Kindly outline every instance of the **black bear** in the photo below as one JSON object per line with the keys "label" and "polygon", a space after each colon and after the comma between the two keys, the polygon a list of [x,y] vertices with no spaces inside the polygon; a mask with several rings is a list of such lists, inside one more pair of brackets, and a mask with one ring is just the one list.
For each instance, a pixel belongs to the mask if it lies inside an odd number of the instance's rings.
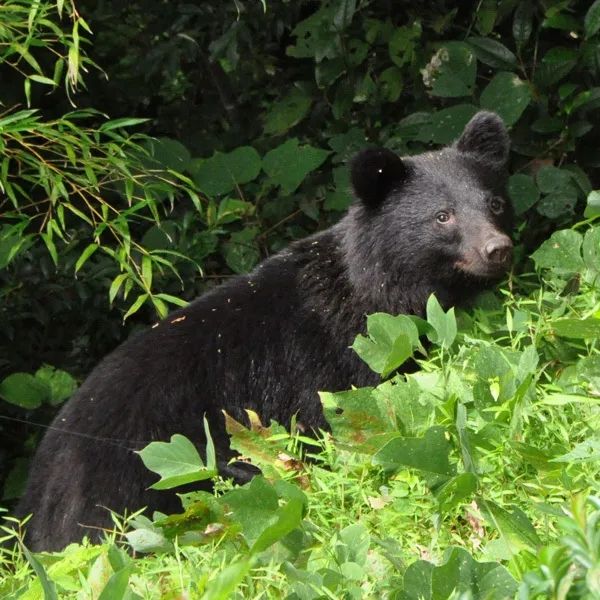
{"label": "black bear", "polygon": [[421,314],[432,291],[445,306],[463,302],[506,272],[511,256],[511,210],[504,196],[509,137],[500,117],[483,111],[473,117],[456,143],[439,151],[401,159],[388,149],[362,150],[351,162],[351,181],[357,200],[339,224],[303,240],[261,263],[252,273],[232,279],[146,331],[128,340],[102,361],[60,412],[38,448],[18,515],[33,513],[26,539],[31,550],[57,550],[87,534],[97,538],[98,527],[110,526],[109,509],[119,512],[144,507],[169,513],[181,508],[174,493],[147,489],[155,479],[134,452],[154,440],[168,440],[173,433],[182,433],[203,447],[202,418],[207,415],[224,473],[235,475],[235,468],[227,465],[230,454],[221,410],[243,421],[245,407],[255,410],[263,420],[288,424],[293,414],[308,428],[326,427],[317,392],[376,384],[377,378],[349,347],[364,327],[366,315],[378,311]]}

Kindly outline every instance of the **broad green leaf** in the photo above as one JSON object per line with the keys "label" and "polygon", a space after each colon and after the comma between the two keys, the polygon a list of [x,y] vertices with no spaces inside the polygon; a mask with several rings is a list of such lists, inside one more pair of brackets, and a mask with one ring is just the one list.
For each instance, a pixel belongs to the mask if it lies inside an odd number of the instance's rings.
{"label": "broad green leaf", "polygon": [[418,46],[420,37],[422,32],[422,25],[417,21],[411,25],[398,27],[394,28],[389,38],[388,47],[388,51],[390,59],[397,67],[401,67],[412,62],[415,57],[415,51]]}
{"label": "broad green leaf", "polygon": [[577,55],[576,51],[570,48],[558,47],[552,47],[544,56],[538,66],[535,76],[535,82],[539,86],[545,88],[549,88],[565,77],[577,64]]}
{"label": "broad green leaf", "polygon": [[537,202],[539,198],[539,191],[532,177],[524,174],[515,174],[509,177],[507,189],[516,214],[518,216],[523,214]]}
{"label": "broad green leaf", "polygon": [[551,322],[551,326],[554,333],[561,337],[579,339],[594,339],[600,337],[600,319],[592,318],[581,319],[565,318],[556,320]]}
{"label": "broad green leaf", "polygon": [[397,437],[391,440],[373,456],[372,463],[381,466],[388,471],[395,471],[401,468],[413,468],[429,473],[447,476],[452,476],[455,472],[454,466],[450,464],[449,457],[451,446],[448,440],[446,428],[435,426],[429,429],[423,437],[417,438],[411,438]]}
{"label": "broad green leaf", "polygon": [[43,382],[48,386],[49,392],[48,402],[52,405],[58,405],[70,397],[77,387],[77,382],[70,374],[66,372],[47,365],[45,365],[36,371],[35,375],[36,381]]}
{"label": "broad green leaf", "polygon": [[331,152],[306,145],[301,147],[297,138],[291,138],[281,145],[267,153],[263,159],[263,169],[271,179],[273,184],[280,186],[284,194],[290,194],[294,192],[310,172],[316,169],[324,162]]}
{"label": "broad green leaf", "polygon": [[471,37],[466,40],[472,48],[478,60],[496,69],[511,69],[515,67],[517,62],[515,56],[511,51],[498,41],[489,38],[477,37]]}
{"label": "broad green leaf", "polygon": [[536,181],[541,192],[549,194],[559,192],[557,191],[572,193],[576,194],[571,174],[569,171],[555,167],[551,165],[544,165],[538,172],[536,176]]}
{"label": "broad green leaf", "polygon": [[430,119],[420,128],[419,132],[418,139],[426,142],[431,141],[438,144],[447,144],[451,143],[459,137],[470,119],[477,113],[478,108],[470,104],[459,104],[451,107],[437,111],[431,115]]}
{"label": "broad green leaf", "polygon": [[532,23],[533,5],[529,0],[521,0],[514,13],[512,30],[515,41],[520,45],[526,44],[530,37],[533,29]]}
{"label": "broad green leaf", "polygon": [[207,583],[206,592],[201,596],[201,600],[228,600],[237,587],[248,574],[253,563],[252,559],[241,559],[227,566],[222,570]]}
{"label": "broad green leaf", "polygon": [[556,219],[564,215],[572,214],[577,200],[576,193],[572,194],[567,194],[563,192],[555,192],[557,193],[548,194],[542,197],[538,202],[536,208],[538,213],[551,219]]}
{"label": "broad green leaf", "polygon": [[590,38],[596,34],[600,29],[600,0],[595,0],[588,10],[585,16],[584,21],[584,25],[586,37]]}
{"label": "broad green leaf", "polygon": [[127,591],[129,578],[131,571],[131,566],[125,567],[112,574],[98,598],[98,600],[120,600],[124,599]]}
{"label": "broad green leaf", "polygon": [[499,563],[493,562],[476,562],[464,548],[449,548],[445,554],[443,564],[436,566],[431,563],[421,560],[410,565],[404,574],[402,591],[398,595],[399,600],[446,600],[457,598],[471,598],[475,600],[505,600],[514,596],[518,588],[517,582],[513,579],[508,570]]}
{"label": "broad green leaf", "polygon": [[426,309],[427,321],[434,329],[427,334],[430,341],[446,348],[450,348],[455,340],[457,332],[456,318],[454,312],[454,306],[445,313],[435,295],[431,294],[428,299]]}
{"label": "broad green leaf", "polygon": [[515,553],[525,550],[536,552],[541,543],[533,526],[524,512],[517,507],[512,507],[512,512],[509,511],[488,500],[479,499],[477,503],[483,515],[488,523],[496,529],[507,544]]}
{"label": "broad green leaf", "polygon": [[478,32],[485,36],[492,32],[498,13],[497,0],[482,0],[478,8],[476,15],[476,21]]}
{"label": "broad green leaf", "polygon": [[281,100],[273,104],[265,119],[264,132],[268,135],[275,135],[283,133],[301,121],[307,114],[312,103],[312,98],[300,90],[295,89]]}
{"label": "broad green leaf", "polygon": [[453,477],[436,490],[434,494],[437,500],[441,512],[446,512],[459,505],[460,503],[468,501],[477,490],[478,482],[476,474],[468,472],[462,473]]}
{"label": "broad green leaf", "polygon": [[258,228],[254,227],[249,227],[239,231],[232,233],[229,240],[223,246],[223,255],[228,266],[236,273],[242,274],[251,270],[260,261],[260,253],[257,245],[255,239],[258,233]]}
{"label": "broad green leaf", "polygon": [[432,58],[423,72],[424,83],[431,89],[431,95],[443,97],[457,97],[468,96],[472,95],[476,74],[476,61],[473,53],[467,44],[460,42],[445,42]]}
{"label": "broad green leaf", "polygon": [[481,107],[495,112],[500,115],[506,124],[510,126],[517,122],[525,109],[528,105],[531,99],[531,92],[528,84],[520,79],[516,74],[508,72],[498,72],[482,92],[480,100]]}
{"label": "broad green leaf", "polygon": [[584,264],[581,255],[581,249],[583,238],[581,234],[572,230],[562,230],[552,234],[549,240],[545,241],[532,255],[537,268],[543,268],[550,269],[560,274],[569,274],[582,272],[584,268]]}
{"label": "broad green leaf", "polygon": [[204,464],[196,448],[189,439],[179,434],[174,434],[169,442],[152,442],[138,452],[146,468],[160,475],[160,480],[152,485],[151,488],[161,490],[168,489],[193,482],[208,479],[216,475],[216,471],[207,469]]}
{"label": "broad green leaf", "polygon": [[556,458],[551,459],[551,462],[560,462],[577,464],[578,463],[595,462],[600,461],[600,438],[599,437],[588,439],[575,445],[571,451]]}
{"label": "broad green leaf", "polygon": [[583,215],[587,218],[595,217],[600,215],[600,190],[593,190],[588,194],[587,199],[587,204]]}
{"label": "broad green leaf", "polygon": [[392,316],[384,313],[375,313],[367,317],[367,328],[368,336],[358,335],[352,346],[359,356],[368,364],[371,369],[385,377],[398,368],[413,354],[413,348],[419,344],[417,327],[407,315]]}
{"label": "broad green leaf", "polygon": [[27,409],[33,409],[38,408],[41,404],[49,399],[51,393],[50,386],[43,379],[39,379],[28,373],[13,373],[0,382],[0,395],[5,401]]}
{"label": "broad green leaf", "polygon": [[[403,401],[413,400],[405,395],[397,399],[391,394],[375,396],[373,388],[359,388],[335,393],[325,392],[319,392],[325,417],[330,425],[338,446],[354,452],[373,454],[392,438],[398,436],[398,427],[395,416],[396,400],[400,406]],[[418,395],[414,401],[418,402]]]}
{"label": "broad green leaf", "polygon": [[290,533],[301,525],[304,507],[303,501],[297,499],[291,499],[284,505],[279,507],[275,513],[276,521],[268,526],[263,530],[250,549],[250,555],[260,553]]}
{"label": "broad green leaf", "polygon": [[249,146],[242,146],[228,153],[217,152],[211,157],[207,159],[194,159],[190,161],[189,167],[193,180],[204,193],[211,197],[231,192],[239,185],[252,181],[259,175],[261,167],[261,158],[255,149]]}

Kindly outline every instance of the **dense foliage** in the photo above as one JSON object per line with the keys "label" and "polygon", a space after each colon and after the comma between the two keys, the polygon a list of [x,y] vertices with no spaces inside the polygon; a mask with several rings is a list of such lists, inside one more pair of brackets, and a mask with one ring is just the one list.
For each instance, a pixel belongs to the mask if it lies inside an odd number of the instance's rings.
{"label": "dense foliage", "polygon": [[[313,466],[282,460],[294,473],[299,467],[304,490],[278,481],[281,464],[267,468],[252,491],[228,490],[219,500],[197,499],[187,517],[168,526],[146,524],[147,538],[167,554],[158,562],[132,561],[114,547],[76,548],[43,564],[21,554],[4,571],[3,591],[28,590],[32,565],[40,578],[26,594],[38,598],[42,586],[62,590],[88,584],[96,598],[105,584],[155,598],[160,591],[192,589],[200,595],[216,568],[207,597],[224,597],[228,585],[246,585],[240,593],[277,595],[281,585],[298,597],[376,596],[447,598],[433,583],[428,592],[413,587],[406,566],[417,558],[462,565],[460,581],[483,580],[491,573],[516,590],[514,580],[525,581],[521,597],[572,597],[598,593],[598,505],[580,499],[598,487],[597,229],[585,229],[600,211],[600,3],[581,0],[193,2],[5,0],[0,7],[0,478],[8,505],[19,495],[28,460],[44,425],[91,367],[132,330],[227,277],[250,269],[263,257],[334,221],[350,203],[345,162],[360,147],[382,144],[406,155],[452,141],[479,107],[497,111],[511,128],[513,150],[508,191],[518,216],[516,272],[504,292],[504,306],[492,300],[470,316],[461,312],[456,339],[453,315],[443,315],[432,303],[427,325],[402,318],[372,316],[370,337],[358,338],[355,348],[375,371],[391,373],[416,343],[415,330],[428,333],[436,349],[422,363],[422,372],[377,388],[323,396],[337,442],[322,441]],[[448,574],[453,568],[419,563],[414,578],[454,581]],[[565,228],[534,254],[536,267],[547,270],[545,286],[519,273],[532,273],[534,265],[526,258],[556,229]],[[277,451],[292,458],[298,439],[276,428]],[[362,447],[355,424],[368,418],[375,443]],[[243,515],[244,497],[280,509]],[[401,458],[415,444],[427,465]],[[571,520],[557,520],[560,507],[571,501]],[[241,441],[256,437],[230,422]],[[194,543],[174,542],[175,532]]]}

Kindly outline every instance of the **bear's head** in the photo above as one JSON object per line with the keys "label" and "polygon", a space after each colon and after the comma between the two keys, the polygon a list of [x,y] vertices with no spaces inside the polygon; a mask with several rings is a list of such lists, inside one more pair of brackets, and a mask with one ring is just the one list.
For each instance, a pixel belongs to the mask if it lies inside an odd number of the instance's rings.
{"label": "bear's head", "polygon": [[460,302],[506,272],[511,263],[512,243],[509,236],[512,226],[512,209],[505,193],[507,174],[505,169],[509,151],[509,137],[502,120],[491,112],[479,112],[468,123],[459,139],[451,146],[435,152],[403,158],[384,148],[367,149],[356,155],[351,164],[351,182],[358,201],[351,209],[344,225],[344,251],[351,281],[382,309],[421,312],[428,295],[434,291],[445,304]]}

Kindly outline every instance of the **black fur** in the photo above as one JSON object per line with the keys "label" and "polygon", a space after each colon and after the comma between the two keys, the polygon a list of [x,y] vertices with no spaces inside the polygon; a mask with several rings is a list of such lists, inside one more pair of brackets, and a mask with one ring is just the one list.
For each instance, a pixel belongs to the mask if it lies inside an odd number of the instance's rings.
{"label": "black fur", "polygon": [[428,296],[434,291],[445,305],[463,302],[507,269],[506,260],[490,260],[484,248],[492,240],[508,247],[509,207],[497,215],[490,208],[490,198],[502,195],[506,177],[501,168],[508,152],[508,137],[500,119],[485,112],[474,117],[457,144],[441,151],[401,160],[386,149],[363,152],[353,163],[352,180],[359,200],[336,226],[297,243],[258,266],[251,274],[235,278],[123,344],[101,362],[57,417],[37,451],[19,514],[33,513],[26,540],[33,550],[57,549],[87,534],[97,537],[94,527],[110,525],[107,507],[118,512],[147,506],[154,510],[175,511],[180,507],[174,493],[146,490],[157,477],[146,471],[134,451],[154,440],[168,440],[173,433],[183,433],[203,447],[202,417],[206,412],[223,466],[230,456],[221,409],[244,421],[243,407],[257,411],[264,422],[274,419],[286,425],[294,414],[309,428],[326,427],[316,391],[377,384],[377,378],[348,347],[364,328],[366,314],[380,311],[422,314]]}

